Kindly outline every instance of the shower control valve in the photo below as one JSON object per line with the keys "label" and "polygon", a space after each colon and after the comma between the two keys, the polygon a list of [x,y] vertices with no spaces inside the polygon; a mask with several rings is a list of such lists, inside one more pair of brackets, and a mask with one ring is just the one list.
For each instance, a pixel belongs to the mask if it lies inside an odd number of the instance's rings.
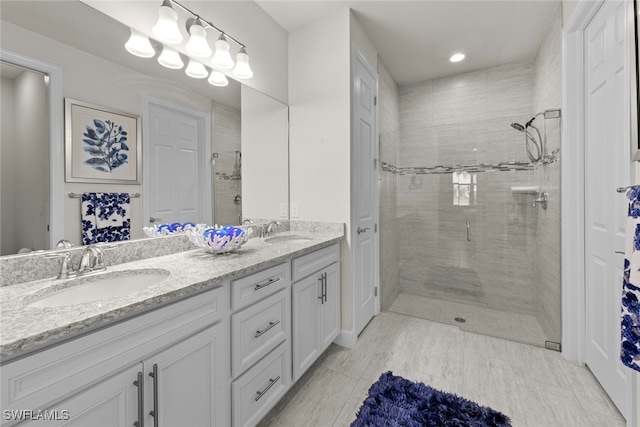
{"label": "shower control valve", "polygon": [[534,199],[533,202],[533,207],[536,207],[538,203],[540,204],[542,208],[546,210],[547,208],[548,197],[548,193],[546,192],[542,192],[539,197]]}

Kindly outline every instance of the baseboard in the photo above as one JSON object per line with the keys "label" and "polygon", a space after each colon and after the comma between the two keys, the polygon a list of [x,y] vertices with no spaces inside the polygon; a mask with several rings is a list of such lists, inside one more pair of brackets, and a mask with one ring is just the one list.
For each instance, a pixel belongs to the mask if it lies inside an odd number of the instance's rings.
{"label": "baseboard", "polygon": [[337,338],[333,341],[334,343],[347,348],[353,348],[357,341],[357,335],[355,334],[355,330],[341,330],[341,331]]}

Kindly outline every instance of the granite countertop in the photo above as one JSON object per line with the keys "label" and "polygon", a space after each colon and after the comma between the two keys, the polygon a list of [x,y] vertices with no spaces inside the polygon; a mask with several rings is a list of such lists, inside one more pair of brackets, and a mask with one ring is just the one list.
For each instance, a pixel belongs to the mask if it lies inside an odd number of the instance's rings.
{"label": "granite countertop", "polygon": [[140,312],[146,311],[205,289],[217,287],[230,279],[242,276],[333,244],[344,238],[344,230],[322,229],[277,233],[309,236],[311,240],[278,241],[270,244],[259,238],[252,238],[236,252],[223,255],[214,255],[198,249],[108,267],[107,273],[136,269],[161,269],[169,271],[170,275],[160,282],[141,290],[126,293],[98,301],[59,307],[34,308],[27,305],[50,288],[64,287],[65,280],[48,279],[0,287],[0,357],[3,361],[25,354]]}

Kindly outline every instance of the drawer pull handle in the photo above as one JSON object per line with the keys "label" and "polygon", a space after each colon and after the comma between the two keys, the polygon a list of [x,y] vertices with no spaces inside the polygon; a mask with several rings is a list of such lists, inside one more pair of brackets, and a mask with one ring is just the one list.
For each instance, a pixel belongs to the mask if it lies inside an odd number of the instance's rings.
{"label": "drawer pull handle", "polygon": [[254,289],[255,290],[259,290],[272,284],[277,282],[281,280],[280,278],[272,278],[267,281],[261,284],[257,284]]}
{"label": "drawer pull handle", "polygon": [[281,322],[278,320],[274,322],[269,322],[268,326],[265,329],[256,331],[255,338],[258,338],[265,333],[271,329],[275,326],[279,324]]}
{"label": "drawer pull handle", "polygon": [[278,376],[274,379],[270,378],[270,382],[266,387],[265,389],[261,391],[257,391],[257,396],[255,399],[256,403],[264,394],[266,394],[271,387],[280,379],[280,376]]}
{"label": "drawer pull handle", "polygon": [[138,420],[134,422],[134,427],[144,427],[144,388],[143,373],[138,371],[137,376],[137,380],[133,383],[138,389],[137,395],[138,401],[137,399],[138,409]]}

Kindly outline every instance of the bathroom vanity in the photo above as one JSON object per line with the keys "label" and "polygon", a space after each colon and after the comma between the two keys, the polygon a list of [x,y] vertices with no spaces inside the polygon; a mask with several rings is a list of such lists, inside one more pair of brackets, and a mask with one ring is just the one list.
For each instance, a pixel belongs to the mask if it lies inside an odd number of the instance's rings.
{"label": "bathroom vanity", "polygon": [[237,253],[219,256],[193,250],[112,266],[109,272],[156,268],[169,271],[168,278],[150,287],[97,301],[58,307],[31,307],[31,301],[52,286],[60,286],[61,281],[48,279],[0,287],[3,331],[1,345],[2,365],[1,406],[3,410],[2,425],[15,425],[19,420],[38,425],[146,426],[254,426],[270,410],[340,333],[340,242],[344,233],[341,226],[306,232],[303,240],[297,234],[283,233],[271,242],[266,239],[252,238]]}

